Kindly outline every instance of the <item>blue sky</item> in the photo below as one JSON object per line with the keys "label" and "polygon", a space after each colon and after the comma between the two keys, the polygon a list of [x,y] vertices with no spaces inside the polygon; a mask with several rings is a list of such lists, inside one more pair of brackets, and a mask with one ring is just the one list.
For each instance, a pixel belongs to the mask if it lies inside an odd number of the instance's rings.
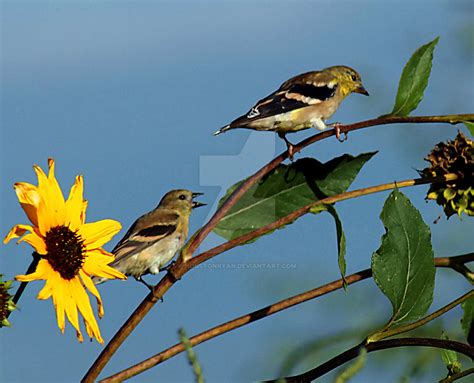
{"label": "blue sky", "polygon": [[[15,223],[27,223],[11,186],[18,181],[36,182],[31,165],[47,166],[48,156],[56,159],[57,176],[64,190],[68,190],[77,174],[84,174],[89,222],[109,217],[121,221],[125,229],[106,247],[109,251],[138,216],[153,208],[168,189],[182,187],[204,192],[208,206],[192,213],[191,232],[204,224],[227,187],[258,169],[285,148],[273,134],[238,130],[214,137],[210,134],[247,110],[286,79],[301,72],[343,63],[359,70],[371,97],[349,96],[332,121],[352,122],[390,112],[403,66],[415,49],[439,35],[429,87],[415,115],[473,112],[473,5],[466,1],[328,1],[130,2],[2,1],[1,9],[0,233],[6,233]],[[103,378],[177,342],[177,328],[184,327],[189,335],[338,277],[335,231],[329,215],[303,218],[283,230],[213,259],[216,269],[202,267],[185,275],[138,327],[106,367]],[[390,304],[370,280],[349,289],[300,306],[195,348],[208,381],[248,381],[275,377],[285,354],[305,342],[345,330],[355,330],[359,341],[367,334],[362,331],[385,321],[390,315]],[[77,344],[71,325],[62,336],[56,326],[52,303],[35,300],[42,283],[30,284],[20,302],[21,310],[10,317],[14,327],[2,331],[0,381],[78,382],[103,347],[95,343]],[[455,137],[456,128],[448,125],[396,125],[353,132],[346,143],[326,139],[301,153],[324,161],[344,153],[379,152],[353,183],[354,188],[416,177],[416,170],[425,166],[423,158],[437,142]],[[369,267],[371,253],[378,248],[383,227],[378,217],[387,193],[338,204],[348,241],[348,272]],[[425,186],[405,191],[432,229],[434,253],[441,256],[472,252],[468,235],[474,228],[472,220],[453,218],[431,225],[441,212],[436,205],[424,202]],[[101,285],[106,314],[100,323],[103,337],[108,341],[146,294],[142,285],[129,281]],[[131,380],[136,382],[193,381],[184,356],[179,356]],[[30,261],[30,250],[25,244],[1,246],[1,271],[8,279],[25,271]],[[403,362],[371,355],[364,370],[354,382],[375,381],[382,375],[394,381],[403,370]],[[438,271],[434,308],[440,307],[469,288],[451,272]],[[354,344],[354,340],[321,353],[296,369],[301,371]],[[445,327],[457,329],[458,310],[444,320]],[[292,264],[293,268],[247,267],[252,264]],[[222,241],[212,234],[203,245],[203,250]],[[295,142],[313,133],[308,131],[289,136]],[[435,380],[444,372],[441,368],[432,372]],[[413,358],[418,351],[410,350],[406,354]]]}

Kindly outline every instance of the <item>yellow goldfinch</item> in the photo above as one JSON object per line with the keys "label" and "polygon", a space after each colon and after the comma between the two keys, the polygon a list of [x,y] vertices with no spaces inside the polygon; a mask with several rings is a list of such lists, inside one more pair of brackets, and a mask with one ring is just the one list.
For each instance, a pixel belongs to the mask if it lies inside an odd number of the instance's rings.
{"label": "yellow goldfinch", "polygon": [[[234,128],[243,128],[267,131],[274,131],[286,142],[290,158],[293,156],[293,146],[286,138],[286,133],[293,132],[312,127],[322,130],[327,128],[325,121],[335,113],[342,100],[352,92],[369,95],[362,83],[360,75],[352,68],[345,66],[334,66],[322,70],[309,72],[298,75],[284,82],[278,90],[256,103],[248,113],[236,119],[213,134],[217,135]],[[334,124],[338,140],[340,135],[338,124]]]}
{"label": "yellow goldfinch", "polygon": [[[182,247],[188,235],[188,223],[192,209],[207,205],[192,199],[203,194],[181,189],[183,190],[172,190],[165,195],[155,209],[137,219],[125,235],[118,243],[112,251],[116,258],[110,265],[127,276],[132,276],[137,280],[152,288],[143,280],[141,276],[149,273],[156,274],[161,270],[166,269],[165,266]],[[107,278],[93,278],[96,284],[104,282]]]}

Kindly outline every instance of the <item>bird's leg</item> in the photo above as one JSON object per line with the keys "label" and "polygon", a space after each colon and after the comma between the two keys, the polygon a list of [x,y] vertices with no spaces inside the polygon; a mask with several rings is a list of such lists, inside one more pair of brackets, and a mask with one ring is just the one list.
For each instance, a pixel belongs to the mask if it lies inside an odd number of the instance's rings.
{"label": "bird's leg", "polygon": [[278,133],[278,134],[281,139],[283,139],[287,147],[288,154],[290,161],[293,161],[294,157],[295,150],[294,149],[294,145],[286,138],[286,134],[281,132]]}
{"label": "bird's leg", "polygon": [[343,124],[342,124],[338,122],[334,123],[327,126],[330,127],[334,129],[335,131],[335,135],[339,142],[343,142],[347,140],[347,132],[342,132],[344,134],[344,138],[341,138],[341,133],[341,129],[340,129]]}
{"label": "bird's leg", "polygon": [[[153,295],[154,295],[154,286],[153,286],[148,283],[143,279],[142,280],[142,276],[138,276],[140,277],[135,277],[135,280],[142,283],[143,284],[150,290]],[[163,302],[163,298],[161,296],[160,301]]]}
{"label": "bird's leg", "polygon": [[159,272],[164,271],[169,271],[169,270],[175,263],[174,259],[173,261],[172,261],[167,265],[159,270],[161,271]]}
{"label": "bird's leg", "polygon": [[138,276],[140,277],[134,277],[136,281],[137,281],[145,285],[149,290],[153,292],[153,289],[154,287],[148,283],[143,279],[142,280],[142,276]]}

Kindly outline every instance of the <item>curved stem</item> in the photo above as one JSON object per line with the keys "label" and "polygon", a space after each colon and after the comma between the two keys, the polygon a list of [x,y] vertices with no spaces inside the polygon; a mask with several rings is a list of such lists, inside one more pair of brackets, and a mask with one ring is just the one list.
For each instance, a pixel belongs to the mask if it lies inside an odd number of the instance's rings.
{"label": "curved stem", "polygon": [[[343,284],[342,278],[332,282],[316,288],[283,300],[250,313],[244,315],[203,332],[190,338],[190,344],[194,346],[223,334],[272,315],[281,311],[315,298],[329,293],[342,288]],[[103,383],[120,382],[136,375],[154,366],[163,362],[184,351],[183,345],[179,343],[129,368],[111,376],[101,381]],[[372,273],[370,269],[366,269],[346,277],[347,284],[349,285],[371,277]]]}
{"label": "curved stem", "polygon": [[470,368],[470,369],[463,371],[459,372],[461,373],[454,374],[451,376],[447,378],[441,380],[439,383],[450,383],[469,375],[474,373],[474,368]]}
{"label": "curved stem", "polygon": [[175,265],[176,269],[172,268],[173,274],[179,278],[190,269],[211,258],[223,252],[245,243],[285,225],[295,220],[308,212],[314,207],[319,205],[330,204],[366,195],[368,195],[397,188],[402,188],[417,185],[444,182],[448,180],[454,180],[458,178],[455,174],[448,174],[445,176],[433,178],[413,179],[379,185],[342,193],[335,196],[325,198],[309,204],[274,222],[241,236],[210,249],[192,258],[183,265]]}
{"label": "curved stem", "polygon": [[[219,247],[214,248],[214,255],[209,252],[201,254],[199,262],[195,262],[197,257],[191,258],[193,254],[202,242],[218,223],[238,200],[261,178],[277,167],[281,162],[288,158],[288,152],[285,151],[244,181],[222,205],[205,225],[195,233],[183,248],[177,262],[154,288],[153,292],[146,297],[109,342],[82,379],[81,383],[90,383],[95,380],[118,348],[155,304],[183,274],[193,267],[227,249],[223,246],[220,251],[215,252]],[[355,130],[378,125],[401,123],[446,123],[455,124],[467,121],[474,121],[474,114],[462,114],[458,115],[432,116],[407,117],[385,116],[352,124],[340,126],[340,131],[346,133]],[[315,135],[304,140],[294,146],[295,152],[299,152],[305,147],[313,143],[329,137],[335,134],[332,129]],[[425,180],[412,180],[412,184],[406,186],[429,183]],[[319,203],[332,203],[337,202],[332,198],[319,201]],[[258,230],[254,232],[256,236],[261,235]],[[401,187],[399,183],[392,187]],[[386,189],[372,191],[372,193],[381,191]],[[228,248],[236,247],[237,244]],[[343,199],[352,198],[357,195]],[[432,180],[428,182],[436,182]]]}
{"label": "curved stem", "polygon": [[444,265],[440,265],[440,267],[447,267],[452,269],[458,272],[462,275],[472,284],[474,284],[474,273],[467,267],[465,263],[471,262],[473,257],[474,253],[468,253],[468,254],[447,258],[447,263]]}
{"label": "curved stem", "polygon": [[474,356],[474,349],[470,346],[460,342],[449,340],[430,338],[396,338],[398,339],[383,340],[367,344],[362,343],[340,354],[326,362],[302,374],[268,381],[266,382],[277,382],[281,379],[286,382],[308,382],[316,379],[358,356],[360,348],[364,347],[370,352],[392,348],[399,347],[413,346],[430,347],[452,350],[465,355],[473,360]]}
{"label": "curved stem", "polygon": [[441,182],[458,178],[453,174],[448,174],[447,176],[427,179],[414,179],[380,185],[372,187],[364,188],[322,199],[306,206],[270,224],[211,249],[185,262],[176,262],[168,272],[145,298],[109,342],[83,378],[82,383],[90,383],[94,381],[118,348],[151,309],[154,305],[171,287],[175,283],[188,271],[203,262],[221,253],[271,231],[277,228],[285,225],[306,213],[315,206],[321,204],[328,204],[378,192],[392,189],[437,182]]}
{"label": "curved stem", "polygon": [[[190,338],[189,339],[191,346],[194,346],[246,325],[267,317],[294,306],[305,302],[339,289],[343,287],[343,280],[339,279],[332,282],[283,300],[250,313],[244,315],[202,332]],[[100,382],[105,383],[120,382],[134,376],[163,362],[184,351],[183,345],[179,343],[137,364],[108,377]],[[462,258],[466,262],[474,261],[474,253],[469,256],[460,256],[435,258],[434,262],[437,267],[445,267],[450,263],[456,263],[450,260]],[[345,277],[348,285],[370,278],[372,274],[370,269],[366,269]]]}
{"label": "curved stem", "polygon": [[[261,178],[272,170],[289,157],[288,151],[285,151],[271,161],[242,183],[222,205],[205,225],[193,235],[191,239],[183,249],[183,255],[185,259],[192,255],[207,236],[217,224],[240,198]],[[459,114],[455,115],[402,117],[398,116],[384,116],[351,124],[343,125],[339,126],[341,134],[369,127],[380,125],[403,123],[442,123],[457,124],[465,121],[474,122],[474,114]],[[316,134],[294,145],[293,148],[294,153],[300,152],[304,148],[316,142],[332,136],[336,134],[334,128],[326,131]]]}
{"label": "curved stem", "polygon": [[458,178],[453,174],[449,174],[445,176],[427,179],[414,179],[391,183],[365,188],[355,190],[319,200],[300,209],[268,225],[215,247],[185,262],[176,262],[168,272],[145,298],[109,342],[83,378],[82,383],[90,383],[94,381],[118,348],[151,309],[154,305],[171,287],[175,283],[188,271],[203,262],[221,253],[287,224],[306,213],[312,208],[320,204],[329,204],[361,196],[392,189],[437,182],[442,182]]}
{"label": "curved stem", "polygon": [[395,327],[380,332],[373,335],[369,337],[367,341],[368,343],[376,341],[397,335],[402,333],[407,332],[422,326],[431,321],[460,304],[472,296],[474,296],[474,289],[467,293],[438,310],[427,316],[421,319],[409,324]]}

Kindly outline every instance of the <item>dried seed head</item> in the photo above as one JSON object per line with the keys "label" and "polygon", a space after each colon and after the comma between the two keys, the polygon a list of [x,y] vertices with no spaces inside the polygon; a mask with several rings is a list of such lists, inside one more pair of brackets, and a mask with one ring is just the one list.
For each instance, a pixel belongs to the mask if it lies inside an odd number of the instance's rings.
{"label": "dried seed head", "polygon": [[6,326],[10,326],[10,322],[8,320],[9,313],[15,309],[16,307],[12,300],[13,297],[10,295],[8,290],[9,290],[13,281],[2,281],[2,274],[0,274],[0,327]]}
{"label": "dried seed head", "polygon": [[458,132],[455,140],[451,141],[438,143],[435,147],[425,159],[432,165],[419,172],[424,177],[437,177],[452,173],[457,175],[458,179],[442,183],[432,184],[427,194],[426,199],[432,199],[442,206],[447,218],[456,213],[460,216],[463,212],[468,215],[474,216],[474,146],[473,142],[464,136],[462,132]]}

